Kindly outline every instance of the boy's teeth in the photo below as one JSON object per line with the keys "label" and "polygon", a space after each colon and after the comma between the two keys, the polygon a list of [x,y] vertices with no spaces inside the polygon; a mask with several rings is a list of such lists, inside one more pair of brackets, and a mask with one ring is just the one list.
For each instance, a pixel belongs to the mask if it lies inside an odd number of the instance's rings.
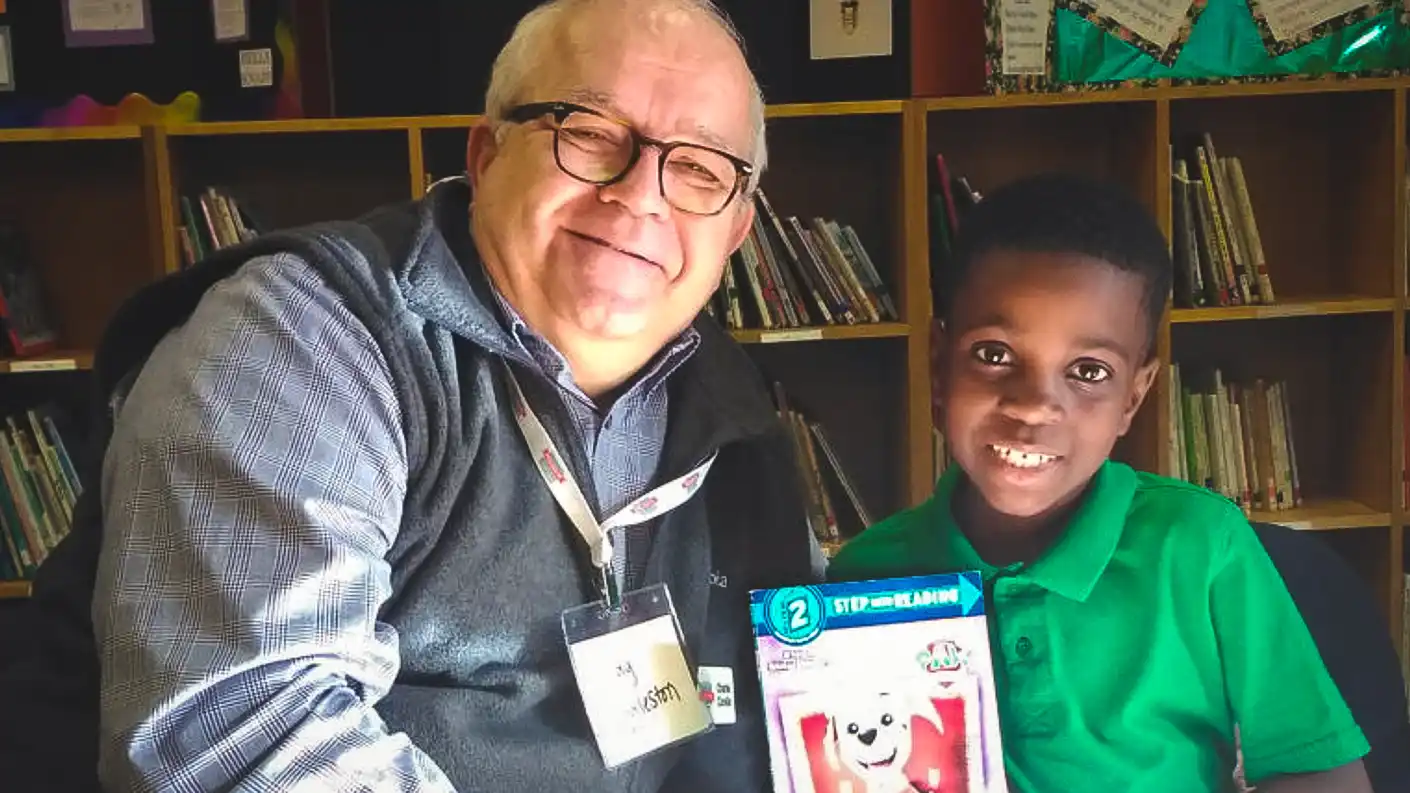
{"label": "boy's teeth", "polygon": [[1018,451],[1007,447],[993,446],[994,450],[1002,460],[1015,467],[1028,468],[1033,468],[1054,460],[1054,456],[1035,453]]}

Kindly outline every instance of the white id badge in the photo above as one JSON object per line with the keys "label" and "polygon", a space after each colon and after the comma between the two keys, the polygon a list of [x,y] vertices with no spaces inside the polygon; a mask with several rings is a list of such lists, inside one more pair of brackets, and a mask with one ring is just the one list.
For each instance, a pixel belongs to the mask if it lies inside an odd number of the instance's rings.
{"label": "white id badge", "polygon": [[684,643],[668,590],[663,583],[622,595],[620,609],[610,610],[600,601],[563,612],[563,630],[577,683],[604,763],[610,769],[711,730],[713,725],[708,708],[702,700],[684,650]]}

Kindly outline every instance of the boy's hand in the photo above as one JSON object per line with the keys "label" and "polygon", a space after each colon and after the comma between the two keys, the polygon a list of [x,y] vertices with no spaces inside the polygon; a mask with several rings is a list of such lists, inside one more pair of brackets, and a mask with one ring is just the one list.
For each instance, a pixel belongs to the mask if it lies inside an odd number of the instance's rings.
{"label": "boy's hand", "polygon": [[1353,762],[1331,770],[1323,772],[1282,776],[1261,781],[1251,786],[1257,793],[1374,793],[1361,760]]}

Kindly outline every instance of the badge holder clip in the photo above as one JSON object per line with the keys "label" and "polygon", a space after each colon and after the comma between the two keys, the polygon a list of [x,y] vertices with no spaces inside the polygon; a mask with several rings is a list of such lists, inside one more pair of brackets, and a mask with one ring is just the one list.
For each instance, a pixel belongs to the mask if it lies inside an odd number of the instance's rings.
{"label": "badge holder clip", "polygon": [[684,639],[668,588],[662,583],[620,595],[615,606],[611,603],[617,590],[613,577],[607,573],[609,599],[569,609],[562,614],[563,633],[586,712],[606,768],[613,768],[691,739],[715,728],[708,707],[701,699],[692,668],[686,656]]}

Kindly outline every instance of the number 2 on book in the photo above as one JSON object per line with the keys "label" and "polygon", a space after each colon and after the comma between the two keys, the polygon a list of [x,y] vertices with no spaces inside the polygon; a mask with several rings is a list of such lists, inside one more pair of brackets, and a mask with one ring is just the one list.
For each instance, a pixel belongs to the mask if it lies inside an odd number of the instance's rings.
{"label": "number 2 on book", "polygon": [[790,621],[790,629],[793,631],[800,631],[805,630],[809,625],[808,608],[808,604],[803,598],[796,598],[788,603],[786,606],[791,616]]}

